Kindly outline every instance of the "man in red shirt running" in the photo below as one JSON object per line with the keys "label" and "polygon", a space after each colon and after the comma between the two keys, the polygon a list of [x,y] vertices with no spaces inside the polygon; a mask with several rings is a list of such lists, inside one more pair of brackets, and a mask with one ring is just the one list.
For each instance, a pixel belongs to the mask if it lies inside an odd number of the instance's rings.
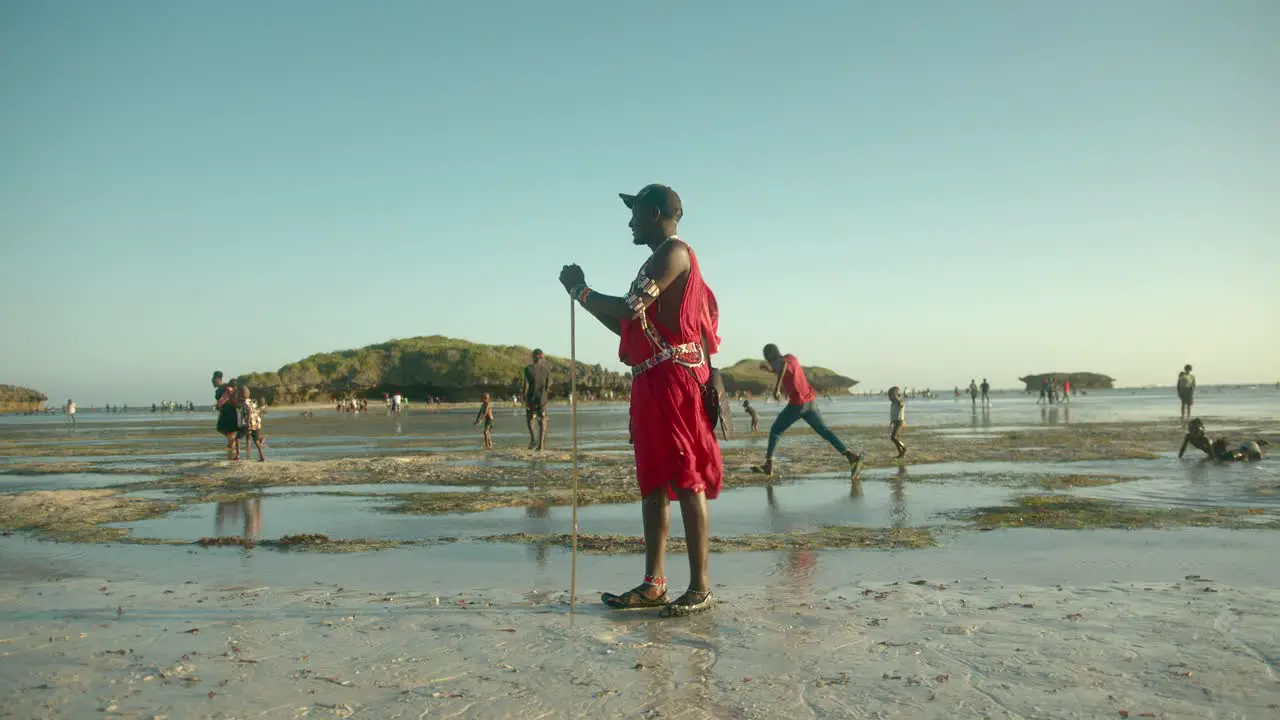
{"label": "man in red shirt running", "polygon": [[760,466],[754,466],[753,470],[769,475],[773,475],[773,459],[775,450],[782,434],[798,420],[802,419],[821,437],[847,459],[850,465],[851,479],[857,479],[862,469],[862,457],[847,448],[844,444],[827,426],[815,402],[817,394],[807,381],[802,366],[793,354],[782,355],[775,344],[767,344],[763,350],[764,358],[777,377],[772,393],[775,399],[780,399],[780,391],[785,389],[789,404],[779,412],[770,430],[765,463]]}
{"label": "man in red shirt running", "polygon": [[[620,336],[619,358],[632,369],[630,420],[642,507],[646,554],[646,574],[641,584],[621,594],[603,593],[602,602],[615,609],[661,608],[664,616],[686,615],[711,608],[709,573],[709,526],[707,500],[718,497],[723,475],[722,457],[704,403],[703,387],[711,381],[709,357],[718,350],[718,310],[715,297],[704,281],[693,249],[675,234],[683,213],[681,199],[670,187],[650,184],[635,195],[620,195],[632,213],[630,223],[634,245],[646,246],[652,252],[624,297],[608,296],[590,289],[578,265],[564,266],[559,279],[571,296],[608,329]],[[678,499],[684,524],[690,571],[689,588],[675,600],[668,602],[665,572],[665,547],[669,526],[669,501]]]}

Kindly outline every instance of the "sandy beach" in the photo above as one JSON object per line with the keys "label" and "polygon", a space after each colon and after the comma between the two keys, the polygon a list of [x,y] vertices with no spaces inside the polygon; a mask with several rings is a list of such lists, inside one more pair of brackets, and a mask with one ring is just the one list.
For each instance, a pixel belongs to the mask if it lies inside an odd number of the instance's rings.
{"label": "sandy beach", "polygon": [[317,583],[309,587],[156,585],[91,578],[26,584],[5,590],[6,619],[0,645],[0,716],[20,718],[475,717],[624,717],[769,718],[781,716],[875,718],[1250,718],[1273,717],[1280,702],[1277,660],[1280,649],[1280,589],[1231,587],[1196,575],[1177,582],[1045,587],[982,578],[853,583],[816,589],[797,600],[782,586],[726,588],[715,612],[674,624],[647,613],[611,614],[585,595],[572,617],[562,592],[510,597],[491,591],[434,593],[378,591]]}
{"label": "sandy beach", "polygon": [[[1280,519],[1280,474],[1273,462],[1227,465],[1174,457],[1181,428],[1125,395],[1053,411],[1006,400],[989,414],[946,401],[921,406],[905,438],[913,449],[906,463],[892,459],[876,402],[841,401],[830,412],[841,435],[869,454],[861,483],[851,484],[819,439],[806,430],[789,433],[779,455],[782,476],[773,480],[751,472],[765,437],[747,434],[723,441],[727,490],[712,504],[714,611],[673,622],[651,612],[615,613],[599,605],[599,593],[634,586],[642,549],[625,417],[616,407],[595,406],[580,412],[578,597],[572,613],[569,598],[573,455],[560,443],[544,454],[523,450],[519,416],[499,415],[499,450],[480,451],[467,409],[401,417],[277,414],[268,421],[268,463],[226,461],[205,417],[110,417],[78,427],[11,421],[0,432],[0,717],[239,718],[263,717],[1012,718],[1261,718],[1280,713],[1280,572],[1273,560]],[[1214,427],[1250,437],[1280,438],[1274,411],[1247,398],[1209,416]],[[672,526],[672,590],[683,585],[682,531]]]}

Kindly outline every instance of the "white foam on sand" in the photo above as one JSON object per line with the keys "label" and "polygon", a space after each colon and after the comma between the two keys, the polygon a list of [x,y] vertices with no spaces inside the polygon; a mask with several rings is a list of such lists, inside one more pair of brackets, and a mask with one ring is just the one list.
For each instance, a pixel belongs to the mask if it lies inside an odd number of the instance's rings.
{"label": "white foam on sand", "polygon": [[1193,576],[1178,583],[1053,587],[1013,585],[990,579],[805,588],[804,601],[792,600],[777,587],[724,590],[719,605],[706,615],[665,621],[652,613],[616,613],[583,596],[571,623],[564,597],[388,594],[317,585],[306,588],[162,586],[83,579],[8,585],[0,593],[0,717],[87,717],[456,717],[501,718],[620,717],[1082,718],[1086,717],[1259,718],[1280,714],[1280,589],[1227,587]]}

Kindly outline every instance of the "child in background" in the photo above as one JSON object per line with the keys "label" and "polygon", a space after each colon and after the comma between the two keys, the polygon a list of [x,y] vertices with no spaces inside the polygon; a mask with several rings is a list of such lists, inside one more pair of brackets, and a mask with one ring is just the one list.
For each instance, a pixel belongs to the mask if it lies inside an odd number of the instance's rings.
{"label": "child in background", "polygon": [[897,458],[903,458],[907,452],[907,448],[898,435],[905,424],[905,400],[898,386],[894,386],[889,391],[889,398],[891,402],[890,419],[890,438],[898,452]]}
{"label": "child in background", "polygon": [[247,386],[239,390],[239,406],[238,411],[240,428],[236,438],[234,459],[239,460],[240,456],[239,442],[241,438],[245,438],[245,455],[250,454],[249,440],[252,440],[258,451],[260,462],[265,462],[264,447],[264,437],[262,433],[261,409],[251,398],[251,392]]}
{"label": "child in background", "polygon": [[1212,441],[1207,437],[1203,421],[1198,418],[1191,420],[1177,458],[1182,459],[1189,445],[1204,452],[1208,457],[1214,457],[1214,451],[1212,447]]}
{"label": "child in background", "polygon": [[756,410],[751,405],[749,399],[744,399],[743,404],[744,411],[749,415],[751,422],[750,431],[753,433],[759,433],[759,418]]}
{"label": "child in background", "polygon": [[479,424],[483,418],[484,424],[483,436],[484,438],[484,449],[488,450],[493,448],[492,437],[492,431],[494,423],[493,411],[489,393],[485,392],[482,396],[482,405],[476,418],[472,425]]}

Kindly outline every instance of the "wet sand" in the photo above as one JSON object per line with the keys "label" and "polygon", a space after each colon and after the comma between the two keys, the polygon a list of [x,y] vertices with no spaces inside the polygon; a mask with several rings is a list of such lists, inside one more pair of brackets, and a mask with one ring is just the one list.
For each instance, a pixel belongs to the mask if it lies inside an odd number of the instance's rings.
{"label": "wet sand", "polygon": [[[1273,562],[1280,519],[1280,465],[1175,460],[1181,429],[1171,420],[1064,422],[1067,416],[1018,408],[999,423],[938,405],[937,424],[908,427],[908,461],[893,460],[884,428],[860,421],[861,406],[828,414],[851,420],[836,430],[870,459],[861,483],[851,485],[839,457],[807,429],[792,430],[780,449],[781,478],[769,479],[748,470],[763,452],[763,434],[725,441],[726,491],[712,505],[717,608],[708,615],[674,621],[605,611],[597,594],[633,586],[640,568],[639,516],[624,415],[604,405],[583,411],[578,612],[568,614],[568,534],[572,457],[562,449],[531,454],[511,419],[496,452],[482,452],[463,412],[393,418],[272,417],[267,464],[222,461],[205,419],[119,418],[70,430],[50,423],[0,426],[0,673],[0,717],[774,717],[790,715],[849,717],[1264,717],[1280,713],[1280,567]],[[1215,421],[1235,434],[1280,439],[1280,421],[1256,409]],[[672,526],[672,591],[682,583],[681,527]],[[1085,407],[1073,417],[1108,417],[1133,411]],[[224,547],[196,544],[210,534]]]}
{"label": "wet sand", "polygon": [[[1155,566],[1204,564],[1206,569],[1157,582],[1132,581],[1050,585],[983,577],[954,551],[942,550],[919,564],[931,575],[894,572],[892,558],[838,581],[847,564],[831,553],[784,561],[784,571],[739,566],[719,574],[740,581],[716,587],[720,604],[708,614],[671,622],[648,612],[608,612],[585,590],[572,617],[560,576],[514,590],[441,578],[382,585],[362,580],[351,564],[308,584],[217,584],[179,580],[199,574],[178,572],[169,583],[89,577],[4,583],[0,659],[0,717],[228,718],[233,717],[635,717],[770,718],[783,716],[908,718],[1047,717],[1251,718],[1272,716],[1280,705],[1280,590],[1273,570],[1267,586],[1231,586],[1223,578],[1249,582],[1249,572],[1210,557],[1157,560]],[[608,559],[587,579],[620,581],[636,569]],[[1133,569],[1139,578],[1172,570]],[[1068,580],[1088,573],[1078,568],[1060,573]],[[818,563],[839,565],[825,573],[812,572]],[[1054,573],[1029,572],[1032,581]]]}

